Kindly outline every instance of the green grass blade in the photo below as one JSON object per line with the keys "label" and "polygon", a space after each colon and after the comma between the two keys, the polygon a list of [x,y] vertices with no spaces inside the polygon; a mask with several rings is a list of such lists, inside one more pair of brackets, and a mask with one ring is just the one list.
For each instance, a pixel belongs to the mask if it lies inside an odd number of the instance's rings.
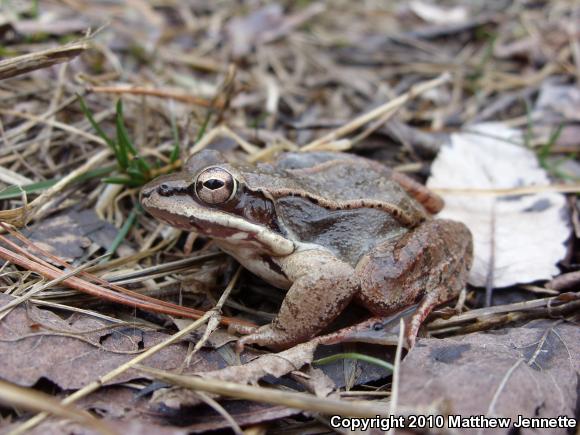
{"label": "green grass blade", "polygon": [[119,246],[125,239],[129,231],[134,224],[136,220],[137,216],[141,211],[140,206],[136,206],[131,212],[123,225],[117,234],[111,245],[111,246],[105,255],[107,256],[102,262],[107,261],[110,256],[115,253]]}
{"label": "green grass blade", "polygon": [[81,109],[85,116],[87,118],[99,137],[100,137],[106,142],[117,156],[117,148],[115,142],[104,132],[100,126],[93,117],[92,113],[85,103],[84,99],[81,95],[77,94],[77,97],[81,107]]}
{"label": "green grass blade", "polygon": [[549,169],[548,158],[551,152],[551,150],[560,136],[562,132],[564,125],[562,121],[556,129],[551,132],[550,136],[545,144],[539,149],[537,153],[540,164],[544,169]]}
{"label": "green grass blade", "polygon": [[343,359],[350,359],[359,360],[371,363],[384,368],[392,372],[394,371],[394,366],[386,361],[370,356],[353,352],[348,353],[341,353],[333,355],[313,361],[313,364],[327,364]]}
{"label": "green grass blade", "polygon": [[[23,192],[27,194],[35,193],[43,191],[53,186],[63,178],[55,178],[53,179],[40,181],[21,186],[10,186],[0,191],[0,200],[4,200],[16,198],[20,198]],[[110,173],[114,170],[113,166],[108,167],[98,168],[87,172],[74,179],[71,183],[80,183],[93,178],[100,178]]]}
{"label": "green grass blade", "polygon": [[10,186],[0,191],[0,200],[10,199],[17,198],[21,197],[23,193],[29,194],[44,190],[56,184],[60,180],[56,179],[49,180],[45,180],[21,186],[17,185]]}
{"label": "green grass blade", "polygon": [[130,161],[127,170],[126,168],[126,173],[132,178],[139,180],[143,183],[149,179],[149,168],[147,163],[140,157],[136,157]]}
{"label": "green grass blade", "polygon": [[146,180],[144,176],[139,169],[127,168],[127,173],[132,181],[139,183],[139,185],[144,184]]}
{"label": "green grass blade", "polygon": [[137,156],[135,159],[137,166],[143,175],[146,177],[148,176],[151,169],[150,165],[141,157]]}
{"label": "green grass blade", "polygon": [[173,111],[171,111],[170,114],[171,130],[174,143],[174,146],[171,152],[170,157],[170,163],[174,163],[178,160],[180,153],[180,144],[178,130]]}
{"label": "green grass blade", "polygon": [[176,162],[179,158],[180,154],[180,147],[179,143],[176,142],[171,152],[170,157],[170,163],[172,164]]}
{"label": "green grass blade", "polygon": [[208,128],[211,118],[213,114],[213,110],[208,110],[205,118],[198,133],[195,138],[194,143],[196,143],[202,139],[206,132]]}
{"label": "green grass blade", "polygon": [[137,151],[132,143],[127,131],[124,123],[123,112],[122,100],[120,98],[117,103],[116,111],[116,115],[115,122],[116,120],[117,138],[118,144],[127,150],[127,154],[131,154],[133,156],[137,155]]}

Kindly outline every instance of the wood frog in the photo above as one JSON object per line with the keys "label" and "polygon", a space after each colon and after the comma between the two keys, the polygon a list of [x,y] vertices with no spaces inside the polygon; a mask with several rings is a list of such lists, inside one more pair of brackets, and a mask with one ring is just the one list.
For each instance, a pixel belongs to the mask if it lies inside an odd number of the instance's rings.
{"label": "wood frog", "polygon": [[269,324],[255,328],[237,328],[245,336],[239,340],[238,345],[255,344],[276,349],[287,348],[311,338],[328,326],[351,301],[357,301],[378,317],[395,313],[417,302],[419,308],[406,324],[407,343],[412,346],[422,322],[434,307],[455,297],[465,285],[472,260],[472,237],[466,226],[459,222],[432,218],[443,206],[442,200],[421,184],[374,161],[344,153],[323,152],[282,154],[274,163],[247,164],[229,160],[218,151],[204,150],[190,157],[182,172],[156,178],[141,190],[141,203],[148,212],[161,221],[183,230],[194,231],[212,238],[221,249],[235,257],[242,265],[274,286],[288,290],[276,319]]}

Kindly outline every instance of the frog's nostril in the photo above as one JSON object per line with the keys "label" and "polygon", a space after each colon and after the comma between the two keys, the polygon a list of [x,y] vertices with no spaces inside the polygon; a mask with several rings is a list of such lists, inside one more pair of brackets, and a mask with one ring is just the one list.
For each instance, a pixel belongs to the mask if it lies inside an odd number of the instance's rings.
{"label": "frog's nostril", "polygon": [[157,191],[159,195],[163,196],[167,196],[171,195],[172,191],[171,187],[169,185],[165,184],[162,184],[158,186]]}
{"label": "frog's nostril", "polygon": [[142,190],[141,193],[141,198],[147,198],[151,196],[152,192],[151,190]]}

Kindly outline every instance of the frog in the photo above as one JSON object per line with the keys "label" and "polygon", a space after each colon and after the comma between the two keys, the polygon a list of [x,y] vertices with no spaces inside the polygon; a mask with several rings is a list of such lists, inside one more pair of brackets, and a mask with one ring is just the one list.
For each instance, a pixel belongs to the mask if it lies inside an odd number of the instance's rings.
{"label": "frog", "polygon": [[142,188],[139,198],[143,208],[157,220],[182,230],[198,233],[212,239],[219,248],[232,256],[245,268],[273,286],[287,291],[277,315],[270,323],[256,327],[240,326],[233,329],[242,336],[238,340],[238,349],[250,344],[280,351],[307,341],[326,330],[351,303],[362,305],[374,316],[388,316],[416,304],[416,310],[405,322],[405,338],[407,347],[413,347],[422,324],[434,308],[456,297],[465,287],[473,256],[472,234],[463,223],[435,217],[444,205],[442,198],[414,179],[373,160],[350,153],[326,151],[281,153],[273,162],[251,163],[213,149],[205,149],[189,157],[181,171],[154,179]]}

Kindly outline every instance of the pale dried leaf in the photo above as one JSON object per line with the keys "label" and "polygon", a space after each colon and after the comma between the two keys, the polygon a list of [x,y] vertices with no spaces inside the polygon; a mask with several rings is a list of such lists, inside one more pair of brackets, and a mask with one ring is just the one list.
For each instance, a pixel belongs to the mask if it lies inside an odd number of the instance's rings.
{"label": "pale dried leaf", "polygon": [[423,1],[416,0],[409,3],[410,9],[419,17],[423,20],[435,24],[460,24],[468,20],[468,9],[464,6],[458,6],[451,8],[443,7],[439,5],[433,4]]}
{"label": "pale dried leaf", "polygon": [[308,390],[312,392],[318,397],[326,397],[336,389],[336,385],[332,379],[321,369],[310,366],[307,366],[303,375],[301,372],[296,372],[294,379],[304,385]]}
{"label": "pale dried leaf", "polygon": [[312,341],[298,345],[285,351],[278,353],[267,354],[253,360],[243,365],[232,366],[217,370],[198,373],[201,376],[213,379],[243,383],[255,383],[263,377],[267,375],[271,375],[277,378],[298,369],[313,360],[314,352],[318,344],[317,340]]}
{"label": "pale dried leaf", "polygon": [[526,195],[497,196],[474,192],[478,189],[505,189],[529,186],[545,186],[550,184],[547,174],[539,165],[535,154],[521,145],[522,135],[518,130],[509,129],[501,124],[490,123],[471,127],[469,131],[452,135],[451,142],[442,148],[432,167],[432,175],[428,182],[429,188],[474,189],[473,193],[442,193],[447,205],[438,217],[463,221],[470,229],[474,238],[474,262],[468,282],[477,286],[485,286],[488,281],[495,287],[504,287],[516,284],[551,278],[560,272],[556,265],[566,254],[565,243],[570,234],[565,197],[561,194],[548,192]]}
{"label": "pale dried leaf", "polygon": [[574,85],[566,85],[558,84],[548,81],[542,86],[532,114],[533,119],[543,123],[550,122],[553,124],[564,121],[580,121],[580,89]]}

